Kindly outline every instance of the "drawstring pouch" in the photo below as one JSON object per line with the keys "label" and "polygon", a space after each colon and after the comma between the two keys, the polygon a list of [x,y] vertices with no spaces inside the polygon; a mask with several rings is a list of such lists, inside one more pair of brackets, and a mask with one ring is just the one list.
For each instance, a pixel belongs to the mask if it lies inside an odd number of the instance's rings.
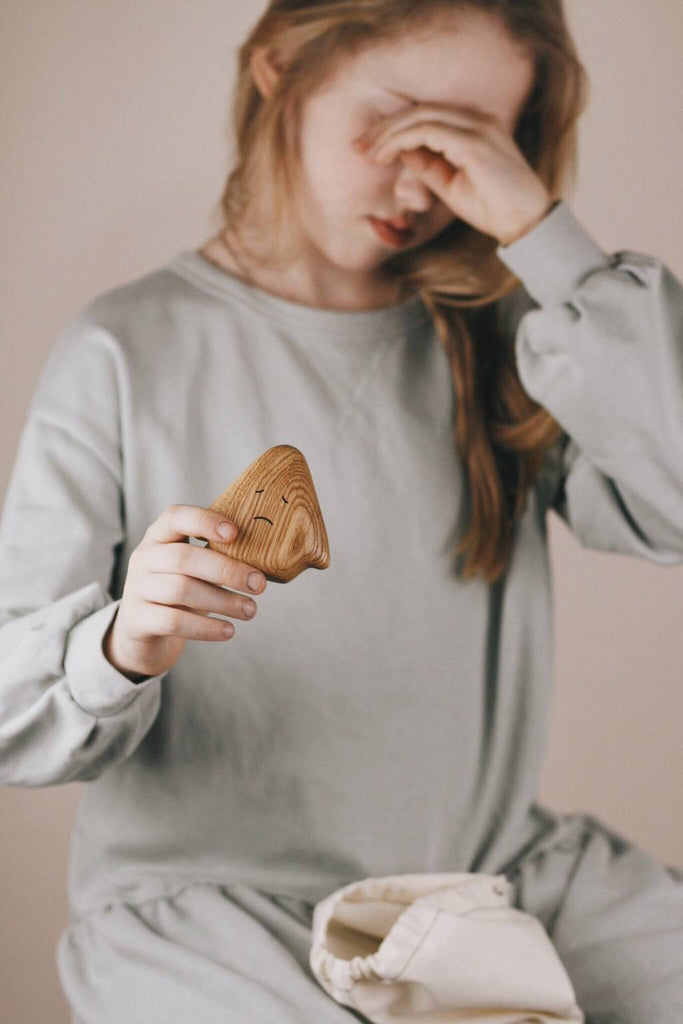
{"label": "drawstring pouch", "polygon": [[585,1021],[570,980],[543,925],[536,917],[511,906],[511,884],[503,874],[457,873],[388,875],[351,882],[315,904],[312,921],[312,941],[309,960],[313,973],[324,990],[339,1003],[353,1008],[376,1024],[464,1024],[553,1024]]}

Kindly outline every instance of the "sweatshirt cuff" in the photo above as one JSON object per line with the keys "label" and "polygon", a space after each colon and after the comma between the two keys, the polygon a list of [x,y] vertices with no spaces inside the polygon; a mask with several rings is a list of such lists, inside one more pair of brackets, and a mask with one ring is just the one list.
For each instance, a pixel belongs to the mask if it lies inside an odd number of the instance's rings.
{"label": "sweatshirt cuff", "polygon": [[102,646],[104,636],[120,604],[118,599],[81,619],[69,630],[64,661],[65,676],[73,698],[83,710],[98,717],[104,717],[118,713],[147,689],[158,686],[165,673],[155,676],[136,684],[116,669],[106,658]]}
{"label": "sweatshirt cuff", "polygon": [[532,298],[541,306],[559,304],[567,301],[575,290],[590,273],[611,265],[612,257],[602,249],[576,218],[568,204],[561,199],[541,221],[526,234],[506,246],[500,245],[496,251],[499,258],[521,281]]}

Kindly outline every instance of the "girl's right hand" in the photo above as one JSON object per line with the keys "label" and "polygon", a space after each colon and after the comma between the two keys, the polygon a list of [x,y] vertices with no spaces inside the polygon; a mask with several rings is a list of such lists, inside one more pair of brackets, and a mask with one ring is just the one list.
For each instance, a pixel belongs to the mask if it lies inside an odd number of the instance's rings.
{"label": "girl's right hand", "polygon": [[[234,634],[234,626],[220,619],[208,618],[209,611],[246,620],[256,613],[256,602],[221,588],[228,586],[249,593],[263,593],[267,582],[265,576],[250,566],[213,549],[189,544],[189,536],[226,543],[234,538],[235,534],[226,538],[217,531],[218,524],[226,522],[224,515],[200,506],[175,504],[166,508],[148,528],[141,542],[131,554],[120,604],[103,640],[102,647],[107,660],[135,683],[165,672],[178,662],[187,639],[217,641],[229,639]],[[250,586],[249,576],[255,573],[259,581],[255,587]]]}

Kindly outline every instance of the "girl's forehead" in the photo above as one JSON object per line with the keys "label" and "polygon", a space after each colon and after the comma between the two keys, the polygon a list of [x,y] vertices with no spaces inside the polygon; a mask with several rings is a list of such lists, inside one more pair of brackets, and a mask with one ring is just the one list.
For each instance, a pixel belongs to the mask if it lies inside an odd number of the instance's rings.
{"label": "girl's forehead", "polygon": [[504,61],[492,66],[478,60],[473,54],[471,59],[458,63],[454,56],[447,68],[425,66],[413,70],[404,63],[389,61],[367,62],[356,67],[354,74],[348,77],[347,84],[359,99],[377,99],[400,106],[413,104],[458,105],[483,114],[493,114],[512,128],[533,85],[534,65],[530,59],[519,56],[516,60]]}
{"label": "girl's forehead", "polygon": [[406,31],[399,36],[372,42],[342,59],[335,73],[317,90],[320,101],[324,103],[333,94],[336,105],[350,110],[356,101],[361,105],[379,101],[386,114],[410,104],[454,105],[494,116],[512,132],[533,86],[535,75],[535,61],[494,17],[481,14],[475,17],[452,20],[439,31],[433,26],[413,33]]}

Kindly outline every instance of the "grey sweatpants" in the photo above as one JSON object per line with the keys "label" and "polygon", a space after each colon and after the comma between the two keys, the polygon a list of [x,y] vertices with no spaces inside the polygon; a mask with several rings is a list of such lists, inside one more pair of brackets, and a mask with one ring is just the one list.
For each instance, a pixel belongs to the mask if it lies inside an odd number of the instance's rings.
{"label": "grey sweatpants", "polygon": [[[169,896],[134,905],[120,902],[70,925],[59,940],[57,960],[61,981],[73,1011],[72,1024],[207,1024],[338,1024],[365,1017],[336,1003],[319,985],[308,963],[313,905],[301,899],[267,894],[244,885],[218,886],[213,883],[194,883]],[[538,917],[545,926],[568,973],[588,1024],[680,1024],[683,1019],[683,871],[667,867],[589,815],[550,815],[548,831],[501,870],[514,885],[514,905]]]}

